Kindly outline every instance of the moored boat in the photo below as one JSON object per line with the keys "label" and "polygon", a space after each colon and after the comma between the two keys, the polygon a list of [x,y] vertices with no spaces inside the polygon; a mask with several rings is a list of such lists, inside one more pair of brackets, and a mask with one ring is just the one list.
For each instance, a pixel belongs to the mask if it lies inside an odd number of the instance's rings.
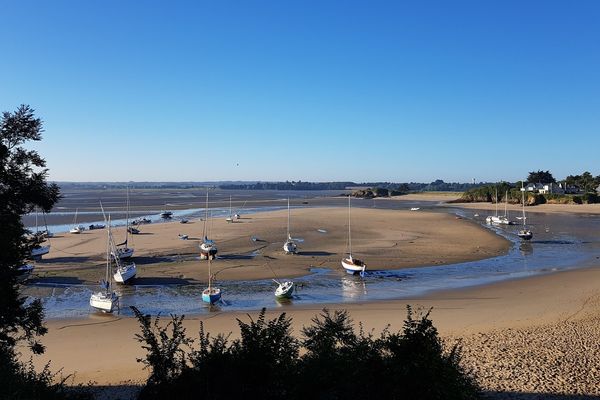
{"label": "moored boat", "polygon": [[278,285],[278,286],[275,291],[275,297],[279,299],[287,298],[291,298],[292,297],[295,285],[294,285],[293,281],[286,281],[280,282],[276,280],[274,280]]}
{"label": "moored boat", "polygon": [[205,303],[214,304],[221,299],[221,289],[212,286],[213,276],[211,272],[211,262],[209,258],[208,265],[208,288],[204,289],[202,293],[202,299]]}
{"label": "moored boat", "polygon": [[341,263],[346,272],[350,274],[359,274],[362,276],[364,276],[366,269],[366,265],[362,260],[354,258],[352,254],[351,222],[351,197],[349,194],[348,199],[348,257],[342,259]]}

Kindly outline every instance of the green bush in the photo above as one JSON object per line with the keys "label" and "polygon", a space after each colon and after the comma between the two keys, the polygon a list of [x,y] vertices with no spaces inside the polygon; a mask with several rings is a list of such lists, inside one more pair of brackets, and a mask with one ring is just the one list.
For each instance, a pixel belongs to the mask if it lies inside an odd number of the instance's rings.
{"label": "green bush", "polygon": [[600,196],[596,193],[587,193],[583,195],[583,202],[584,202],[588,204],[593,204],[600,203]]}
{"label": "green bush", "polygon": [[[151,370],[151,377],[139,395],[140,399],[176,398],[181,399],[215,399],[248,398],[299,400],[308,398],[329,399],[474,399],[479,397],[479,390],[472,378],[460,365],[460,349],[456,346],[446,349],[427,313],[416,315],[409,306],[403,330],[393,333],[387,327],[379,336],[364,332],[361,325],[357,333],[347,311],[324,311],[312,319],[312,325],[303,328],[301,339],[294,338],[291,331],[291,321],[284,313],[270,321],[265,320],[265,308],[261,311],[257,320],[246,323],[238,320],[242,337],[229,343],[229,336],[219,335],[211,338],[200,323],[199,349],[186,353],[180,353],[170,345],[178,343],[182,346],[189,344],[182,329],[173,329],[178,339],[162,335],[152,331],[150,321],[134,309],[142,327],[142,334],[137,336],[150,354],[167,354],[161,349],[170,348],[172,354],[185,354],[176,358],[175,375],[155,373],[154,369],[164,370],[164,357],[147,357],[144,362]],[[172,315],[172,328],[179,326],[180,318]]]}

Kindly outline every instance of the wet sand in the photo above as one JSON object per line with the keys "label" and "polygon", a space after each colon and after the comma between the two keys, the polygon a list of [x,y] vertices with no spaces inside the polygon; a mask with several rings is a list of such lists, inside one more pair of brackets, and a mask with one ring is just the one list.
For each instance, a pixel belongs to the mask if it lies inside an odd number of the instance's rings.
{"label": "wet sand", "polygon": [[[437,293],[420,298],[394,301],[330,305],[330,309],[348,309],[355,322],[361,321],[367,331],[373,328],[377,333],[389,323],[394,331],[401,328],[408,304],[425,309],[433,308],[431,316],[440,333],[451,343],[462,337],[465,365],[474,370],[485,390],[536,393],[554,393],[599,395],[597,366],[600,362],[600,351],[597,344],[600,340],[600,292],[596,283],[600,280],[600,265],[587,268],[505,282],[481,287]],[[48,352],[34,361],[40,366],[51,359],[53,369],[64,368],[64,373],[76,372],[75,382],[94,381],[102,385],[124,385],[145,379],[147,374],[135,360],[144,354],[133,335],[139,330],[136,319],[105,315],[94,315],[89,318],[78,320],[54,320],[48,322],[49,332],[43,340]],[[233,338],[238,334],[236,318],[247,319],[246,313],[231,312],[189,317],[184,321],[188,334],[195,337],[201,320],[209,333],[234,332]],[[322,307],[313,306],[273,309],[268,311],[268,317],[274,317],[284,310],[293,318],[293,328],[296,335]]]}
{"label": "wet sand", "polygon": [[[219,249],[218,258],[212,264],[218,280],[242,280],[269,279],[275,276],[292,278],[308,274],[311,266],[341,268],[340,261],[346,251],[347,235],[347,210],[343,208],[305,208],[292,210],[291,232],[293,237],[298,239],[298,255],[285,255],[282,248],[286,234],[287,210],[264,212],[245,216],[233,223],[227,223],[224,218],[209,220],[209,237],[215,241]],[[368,270],[381,270],[447,264],[487,258],[506,253],[510,245],[508,241],[472,222],[442,213],[356,208],[352,211],[353,254],[368,261]],[[177,222],[141,225],[142,234],[130,236],[129,245],[135,249],[134,260],[138,268],[137,280],[149,285],[173,282],[203,282],[207,279],[206,261],[200,261],[198,249],[205,222],[194,220],[187,224]],[[51,239],[51,251],[36,266],[36,276],[32,281],[38,283],[68,282],[93,283],[101,280],[104,274],[106,251],[106,230],[93,230],[78,235],[63,234]],[[118,227],[112,231],[116,241],[124,241],[126,228]],[[189,240],[180,240],[179,234],[189,234]]]}

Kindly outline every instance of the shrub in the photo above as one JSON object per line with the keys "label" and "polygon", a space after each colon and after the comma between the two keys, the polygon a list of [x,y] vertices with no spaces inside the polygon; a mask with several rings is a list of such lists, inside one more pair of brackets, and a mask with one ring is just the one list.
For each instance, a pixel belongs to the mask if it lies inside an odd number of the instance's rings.
{"label": "shrub", "polygon": [[[153,375],[140,395],[140,399],[176,398],[181,399],[211,399],[252,398],[288,400],[312,398],[324,399],[474,399],[479,397],[479,390],[471,377],[460,365],[460,348],[456,346],[446,349],[429,317],[429,312],[415,315],[410,307],[402,331],[393,334],[387,327],[377,338],[372,332],[365,333],[361,324],[357,334],[348,312],[324,310],[312,320],[312,325],[302,329],[301,339],[294,339],[291,330],[291,321],[284,313],[270,321],[265,320],[265,308],[255,322],[251,317],[249,324],[238,320],[242,337],[229,343],[229,337],[221,334],[211,338],[200,323],[199,349],[191,352],[187,358],[179,357],[177,363],[179,367],[171,370],[175,375],[165,374]],[[178,339],[160,334],[166,332],[166,327],[153,335],[149,333],[149,328],[157,325],[137,311],[136,315],[144,332],[137,336],[150,354],[167,354],[164,349],[169,348],[172,354],[177,354],[188,341],[180,338],[186,335],[182,329],[174,329],[183,319],[172,315],[173,334],[177,334]],[[147,357],[143,362],[153,370],[163,368],[164,357]]]}

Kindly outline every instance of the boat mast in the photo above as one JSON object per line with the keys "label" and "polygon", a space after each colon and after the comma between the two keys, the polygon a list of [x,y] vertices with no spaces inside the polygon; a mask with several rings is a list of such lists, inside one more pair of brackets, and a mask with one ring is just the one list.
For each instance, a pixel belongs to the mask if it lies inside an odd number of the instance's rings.
{"label": "boat mast", "polygon": [[106,294],[108,294],[111,288],[111,283],[109,273],[110,275],[111,257],[111,218],[109,214],[107,229],[107,246],[106,273],[105,278],[106,286]]}
{"label": "boat mast", "polygon": [[504,216],[507,217],[508,217],[507,207],[508,201],[508,189],[505,194],[505,212]]}
{"label": "boat mast", "polygon": [[126,218],[126,233],[125,248],[127,248],[128,244],[129,224],[129,211],[130,207],[129,192],[129,186],[127,186],[127,200],[126,205],[127,203]]}
{"label": "boat mast", "polygon": [[350,258],[352,258],[352,254],[351,235],[351,195],[348,195],[348,236],[349,252]]}
{"label": "boat mast", "polygon": [[289,239],[290,235],[290,201],[288,196],[288,212],[287,229],[287,236]]}
{"label": "boat mast", "polygon": [[208,187],[207,189],[206,196],[205,213],[205,217],[203,231],[203,235],[206,240],[207,236],[207,229],[208,211]]}
{"label": "boat mast", "polygon": [[525,191],[523,185],[523,181],[521,190],[522,194],[522,212],[523,226],[524,230],[526,228],[526,224],[525,207],[525,203],[524,205],[525,198],[524,193]]}
{"label": "boat mast", "polygon": [[209,256],[208,261],[208,286],[209,296],[211,293],[211,282],[212,278],[211,269],[211,261]]}
{"label": "boat mast", "polygon": [[232,218],[232,197],[230,194],[230,208],[229,217]]}
{"label": "boat mast", "polygon": [[498,195],[497,186],[495,189],[495,215],[497,218],[498,214]]}

